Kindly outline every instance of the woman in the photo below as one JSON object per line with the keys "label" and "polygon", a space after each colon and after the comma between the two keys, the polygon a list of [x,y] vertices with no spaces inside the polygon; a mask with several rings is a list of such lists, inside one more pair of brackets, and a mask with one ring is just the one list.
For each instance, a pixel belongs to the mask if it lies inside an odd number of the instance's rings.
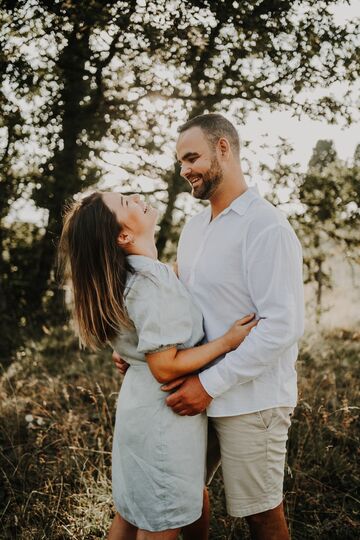
{"label": "woman", "polygon": [[[118,193],[94,193],[72,206],[66,214],[60,245],[61,261],[68,269],[74,293],[74,315],[81,343],[94,349],[108,342],[130,364],[119,394],[113,445],[113,494],[117,513],[108,536],[109,540],[175,540],[183,527],[190,526],[202,517],[206,443],[206,414],[189,417],[176,415],[166,406],[161,384],[201,368],[222,354],[237,347],[255,325],[250,316],[236,322],[227,333],[212,342],[196,346],[203,338],[202,315],[172,270],[158,261],[154,235],[158,215],[156,209],[141,201],[139,195],[125,196]],[[199,540],[207,538],[205,531],[195,537]]]}

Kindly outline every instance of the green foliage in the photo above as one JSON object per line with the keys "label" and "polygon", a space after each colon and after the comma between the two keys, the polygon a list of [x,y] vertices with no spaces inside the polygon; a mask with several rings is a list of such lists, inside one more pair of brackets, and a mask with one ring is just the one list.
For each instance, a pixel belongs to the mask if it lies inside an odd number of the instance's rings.
{"label": "green foliage", "polygon": [[297,216],[297,228],[301,234],[301,238],[305,251],[305,263],[307,270],[307,281],[315,281],[317,285],[317,300],[318,320],[321,314],[323,286],[330,286],[330,271],[325,271],[325,264],[334,249],[340,250],[346,257],[359,259],[360,240],[356,231],[360,223],[360,199],[358,186],[360,182],[359,169],[334,160],[323,165],[322,161],[314,162],[305,175],[303,175],[298,187],[299,191],[299,199],[303,207],[303,212]]}
{"label": "green foliage", "polygon": [[354,167],[360,168],[360,145],[359,143],[356,147],[354,154],[353,163],[354,161]]}
{"label": "green foliage", "polygon": [[[111,491],[111,450],[116,401],[120,378],[112,364],[110,351],[94,354],[80,352],[70,330],[59,328],[50,331],[40,342],[30,342],[18,352],[16,361],[2,374],[0,382],[0,467],[4,489],[0,497],[1,537],[5,539],[36,540],[43,538],[54,540],[76,538],[87,539],[104,538],[113,514]],[[299,379],[299,403],[293,419],[288,446],[288,464],[285,480],[285,506],[293,540],[318,539],[357,539],[360,528],[358,512],[359,464],[356,455],[359,444],[357,426],[359,417],[358,358],[360,350],[360,335],[354,331],[339,329],[327,334],[308,336],[303,342],[298,363]],[[229,540],[249,538],[245,522],[227,517],[221,477],[218,473],[211,487],[212,508],[211,537],[215,540]]]}
{"label": "green foliage", "polygon": [[326,167],[333,163],[337,161],[337,156],[333,141],[329,140],[318,140],[314,148],[312,155],[308,165],[309,170],[322,170]]}
{"label": "green foliage", "polygon": [[5,233],[2,248],[2,257],[0,269],[0,306],[2,337],[0,344],[0,359],[5,366],[10,363],[10,352],[16,349],[23,339],[28,336],[39,333],[29,311],[28,307],[32,302],[32,298],[38,294],[37,285],[37,265],[39,256],[38,252],[43,232],[37,225],[23,223],[13,223],[10,228],[8,224],[2,229]]}

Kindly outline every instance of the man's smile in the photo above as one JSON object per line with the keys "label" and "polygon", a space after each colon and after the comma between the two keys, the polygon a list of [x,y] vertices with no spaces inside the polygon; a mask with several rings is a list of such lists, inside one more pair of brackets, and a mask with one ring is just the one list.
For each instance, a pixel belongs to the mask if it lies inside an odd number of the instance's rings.
{"label": "man's smile", "polygon": [[201,181],[202,181],[202,177],[200,176],[195,176],[193,177],[192,177],[188,179],[191,185],[193,186]]}

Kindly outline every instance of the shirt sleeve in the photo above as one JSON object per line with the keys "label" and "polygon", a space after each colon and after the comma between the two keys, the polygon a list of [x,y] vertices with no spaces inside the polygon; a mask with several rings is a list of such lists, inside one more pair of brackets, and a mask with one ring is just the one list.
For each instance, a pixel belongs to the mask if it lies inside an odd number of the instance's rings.
{"label": "shirt sleeve", "polygon": [[139,274],[135,279],[127,296],[126,305],[129,316],[133,322],[138,336],[137,352],[144,353],[157,352],[174,346],[180,347],[192,336],[192,327],[189,315],[189,299],[185,290],[180,289],[180,285],[158,276]]}
{"label": "shirt sleeve", "polygon": [[200,381],[210,396],[217,397],[234,385],[243,384],[255,379],[272,366],[284,351],[294,345],[304,332],[304,306],[301,246],[294,232],[282,225],[277,224],[270,226],[253,240],[246,254],[247,285],[258,315],[261,319],[237,349],[227,354],[219,363],[200,373]]}

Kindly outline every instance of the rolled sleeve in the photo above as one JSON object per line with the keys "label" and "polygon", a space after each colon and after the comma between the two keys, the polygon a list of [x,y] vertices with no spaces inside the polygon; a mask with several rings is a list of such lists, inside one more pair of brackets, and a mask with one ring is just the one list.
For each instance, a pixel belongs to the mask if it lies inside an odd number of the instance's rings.
{"label": "rolled sleeve", "polygon": [[269,227],[259,234],[246,252],[247,285],[258,316],[261,320],[237,349],[229,353],[217,364],[200,373],[200,380],[207,393],[214,398],[225,392],[234,385],[247,383],[257,378],[277,361],[283,352],[295,345],[303,333],[304,327],[304,302],[302,272],[302,257],[300,244],[292,228],[277,224]]}

